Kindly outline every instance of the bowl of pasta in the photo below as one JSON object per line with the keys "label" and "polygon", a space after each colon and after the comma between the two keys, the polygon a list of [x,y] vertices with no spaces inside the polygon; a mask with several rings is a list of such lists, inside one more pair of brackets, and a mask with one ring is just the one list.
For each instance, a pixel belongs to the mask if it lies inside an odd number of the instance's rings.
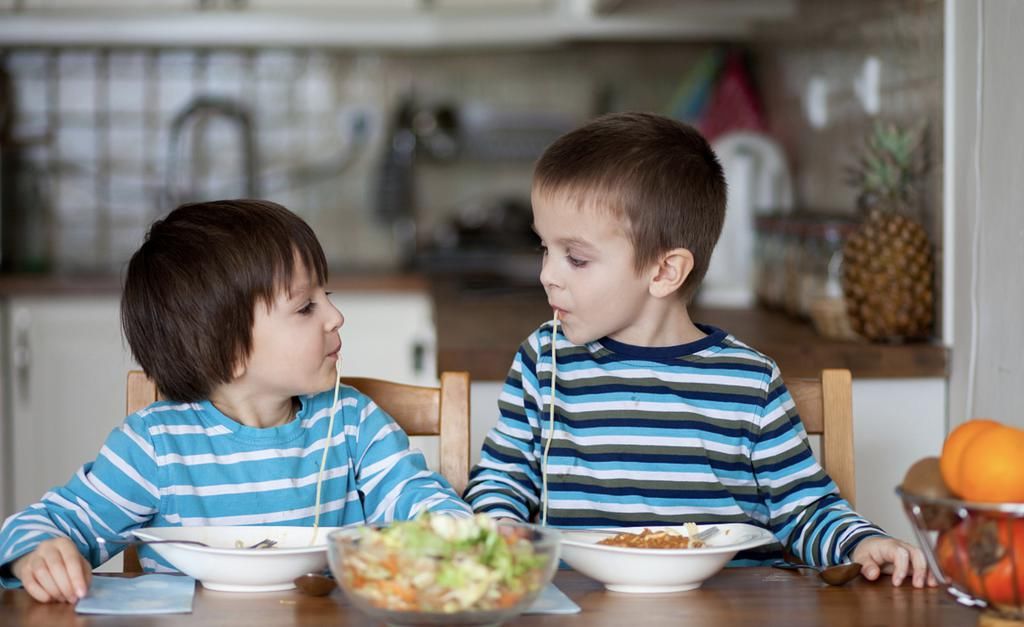
{"label": "bowl of pasta", "polygon": [[325,570],[327,563],[327,535],[340,528],[327,527],[269,526],[193,526],[189,527],[150,527],[133,530],[133,535],[140,541],[147,542],[160,558],[179,571],[200,581],[204,587],[214,590],[232,592],[261,592],[294,589],[294,578],[305,573]]}
{"label": "bowl of pasta", "polygon": [[679,592],[698,588],[703,582],[721,570],[738,552],[775,542],[775,538],[769,531],[752,525],[739,523],[697,526],[692,523],[684,526],[566,530],[562,531],[562,559],[579,572],[604,584],[609,591],[631,593],[658,593]]}
{"label": "bowl of pasta", "polygon": [[335,532],[328,539],[328,556],[331,569],[340,587],[352,604],[368,615],[389,625],[494,625],[509,620],[529,608],[553,576],[559,556],[559,535],[557,531],[520,523],[499,522],[482,515],[467,519],[428,514],[411,521],[396,522],[386,526],[367,526]]}

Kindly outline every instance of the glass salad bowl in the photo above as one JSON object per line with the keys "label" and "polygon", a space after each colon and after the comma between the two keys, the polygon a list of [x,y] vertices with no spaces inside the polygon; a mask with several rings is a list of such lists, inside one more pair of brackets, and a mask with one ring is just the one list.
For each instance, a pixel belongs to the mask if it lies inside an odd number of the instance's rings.
{"label": "glass salad bowl", "polygon": [[999,618],[1024,622],[1024,503],[978,503],[936,496],[913,494],[899,487],[896,491],[911,522],[918,542],[925,554],[932,572],[938,581],[962,604],[981,608]]}
{"label": "glass salad bowl", "polygon": [[481,514],[470,519],[438,515],[424,515],[412,521],[395,522],[387,526],[365,526],[333,532],[328,538],[328,558],[331,570],[349,601],[367,615],[391,625],[495,625],[511,619],[529,608],[553,576],[559,557],[558,531],[520,523],[495,521]]}

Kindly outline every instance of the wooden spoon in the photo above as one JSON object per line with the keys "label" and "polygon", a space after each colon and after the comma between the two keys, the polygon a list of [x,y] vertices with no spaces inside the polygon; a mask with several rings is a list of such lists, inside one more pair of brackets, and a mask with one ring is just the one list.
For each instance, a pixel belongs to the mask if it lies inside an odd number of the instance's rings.
{"label": "wooden spoon", "polygon": [[293,581],[297,589],[306,594],[313,596],[325,596],[331,593],[336,587],[336,582],[333,577],[319,573],[308,573],[295,578]]}

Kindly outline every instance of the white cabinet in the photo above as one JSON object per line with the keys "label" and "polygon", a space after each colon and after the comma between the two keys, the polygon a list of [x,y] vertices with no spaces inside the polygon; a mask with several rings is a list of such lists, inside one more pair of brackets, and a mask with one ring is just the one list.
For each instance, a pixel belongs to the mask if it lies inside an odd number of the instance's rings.
{"label": "white cabinet", "polygon": [[332,293],[331,299],[346,319],[341,329],[342,347],[341,351],[343,375],[382,378],[416,385],[437,385],[436,360],[436,334],[430,297],[427,292],[411,291],[381,292],[375,291],[344,291]]}
{"label": "white cabinet", "polygon": [[793,0],[746,0],[730,2],[699,0],[654,3],[644,0],[433,0],[223,0],[164,0],[129,3],[125,0],[0,0],[0,46],[90,45],[111,46],[232,46],[365,47],[377,49],[423,49],[532,47],[584,41],[604,42],[631,41],[706,41],[712,39],[746,40],[762,23],[785,23],[799,17]]}
{"label": "white cabinet", "polygon": [[49,488],[65,483],[82,463],[94,458],[110,430],[123,420],[125,405],[125,373],[133,365],[120,331],[118,298],[109,297],[21,297],[8,299],[4,308],[6,343],[4,389],[4,411],[9,441],[4,463],[10,489],[4,503],[4,514],[9,514],[36,500]]}

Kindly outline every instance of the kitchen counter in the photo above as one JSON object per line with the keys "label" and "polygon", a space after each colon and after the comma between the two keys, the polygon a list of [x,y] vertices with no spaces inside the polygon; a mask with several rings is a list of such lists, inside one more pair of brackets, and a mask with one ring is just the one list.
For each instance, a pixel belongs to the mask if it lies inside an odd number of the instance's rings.
{"label": "kitchen counter", "polygon": [[[831,340],[818,335],[809,323],[796,320],[780,313],[761,309],[694,308],[690,311],[694,320],[722,328],[775,360],[786,377],[817,377],[824,368],[848,368],[856,379],[947,377],[948,350],[939,344],[925,342],[896,345],[874,344]],[[542,322],[552,317],[542,288],[479,291],[460,290],[454,285],[440,283],[433,286],[438,349],[438,372],[449,370],[468,370],[473,380],[503,381],[519,344]]]}
{"label": "kitchen counter", "polygon": [[[551,315],[543,290],[539,287],[461,289],[454,282],[432,281],[426,275],[391,271],[342,269],[332,271],[327,287],[329,291],[392,292],[430,292],[434,303],[434,315],[437,332],[437,370],[468,370],[475,381],[503,381],[520,341]],[[691,313],[695,321],[717,325],[775,359],[786,376],[817,376],[824,367],[850,368],[855,379],[947,377],[948,349],[936,343],[914,343],[899,345],[872,344],[831,340],[819,336],[810,325],[776,312],[759,309],[694,308]],[[80,276],[62,275],[0,275],[0,297],[19,296],[119,296],[121,287],[121,277],[109,275]]]}
{"label": "kitchen counter", "polygon": [[[0,297],[15,296],[120,296],[122,277],[113,275],[58,275],[0,274]],[[327,291],[428,291],[430,283],[424,275],[397,271],[375,270],[341,269],[330,271],[327,287]]]}

